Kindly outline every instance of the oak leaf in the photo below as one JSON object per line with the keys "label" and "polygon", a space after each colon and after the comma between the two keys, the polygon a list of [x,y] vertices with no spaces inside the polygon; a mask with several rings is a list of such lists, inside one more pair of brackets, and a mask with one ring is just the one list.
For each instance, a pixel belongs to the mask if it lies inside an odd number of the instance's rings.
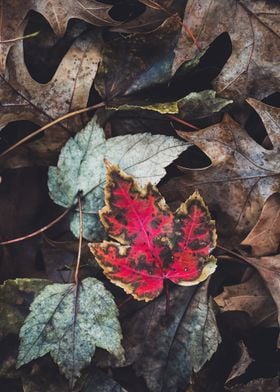
{"label": "oak leaf", "polygon": [[73,387],[83,368],[90,363],[96,347],[103,348],[121,360],[123,359],[123,349],[121,345],[122,333],[117,317],[118,311],[111,294],[104,287],[102,283],[93,278],[86,278],[77,286],[73,284],[53,284],[48,286],[36,297],[31,306],[31,312],[27,317],[21,329],[20,334],[21,339],[18,357],[17,368],[33,360],[49,353]]}
{"label": "oak leaf", "polygon": [[13,0],[12,2],[8,0],[2,0],[1,5],[0,38],[0,73],[4,73],[7,54],[16,41],[16,39],[24,35],[24,29],[26,25],[26,18],[29,11],[32,10],[41,13],[47,20],[56,34],[62,37],[66,30],[68,22],[71,18],[78,18],[98,26],[111,26],[119,24],[109,16],[109,12],[112,7],[111,5],[102,3],[94,0],[50,0],[46,1],[30,0],[25,0],[24,4],[19,0]]}
{"label": "oak leaf", "polygon": [[207,278],[216,269],[216,261],[214,257],[209,255],[216,244],[216,236],[215,225],[201,196],[196,192],[173,214],[156,188],[150,182],[145,188],[141,188],[134,178],[126,174],[116,166],[107,163],[107,181],[105,191],[105,206],[100,212],[100,217],[108,235],[119,242],[106,242],[90,244],[90,249],[107,277],[114,283],[122,288],[136,299],[149,301],[155,298],[161,293],[165,280],[184,286],[196,285]]}
{"label": "oak leaf", "polygon": [[279,27],[279,9],[277,3],[260,1],[256,2],[239,0],[192,0],[187,2],[182,28],[181,35],[176,47],[173,68],[174,73],[182,63],[195,57],[198,51],[198,45],[201,52],[205,49],[221,34],[225,32],[229,34],[232,44],[232,54],[221,72],[214,82],[215,90],[224,97],[241,100],[249,96],[261,99],[279,90],[280,86],[279,80],[280,64],[279,54],[280,50]]}
{"label": "oak leaf", "polygon": [[[24,62],[23,46],[22,42],[18,42],[12,49],[9,56],[5,74],[0,76],[0,97],[1,105],[0,110],[1,118],[0,127],[2,128],[11,122],[21,120],[29,120],[40,126],[44,125],[54,119],[74,110],[86,107],[92,83],[96,74],[101,57],[101,43],[100,36],[95,33],[90,33],[76,39],[64,57],[52,79],[46,84],[39,83],[31,77]],[[4,162],[5,167],[14,168],[36,164],[48,164],[52,162],[70,134],[83,126],[82,122],[72,121],[62,123],[45,132],[43,137],[17,149],[14,155],[10,154]]]}
{"label": "oak leaf", "polygon": [[211,209],[215,214],[219,231],[224,239],[230,238],[231,244],[236,240],[239,244],[240,239],[246,235],[256,222],[266,199],[272,194],[278,191],[280,187],[280,162],[278,158],[280,143],[280,110],[253,99],[248,99],[248,103],[256,110],[263,122],[273,146],[273,150],[267,150],[251,139],[245,130],[226,113],[222,122],[199,131],[193,132],[177,132],[181,137],[199,147],[212,161],[211,166],[198,170],[179,167],[184,174],[178,178],[173,178],[164,185],[161,190],[169,202],[173,201],[182,200],[193,190],[198,189]]}
{"label": "oak leaf", "polygon": [[[104,190],[106,179],[106,174],[104,160],[105,158],[119,165],[137,178],[143,185],[148,182],[157,183],[166,173],[164,168],[168,165],[190,146],[189,144],[174,138],[162,135],[154,135],[147,133],[114,137],[106,140],[103,129],[98,124],[96,118],[92,119],[82,131],[77,134],[74,138],[70,138],[61,151],[57,167],[50,167],[48,183],[50,195],[54,202],[66,208],[76,204],[78,192],[82,191],[84,197],[83,204],[84,237],[90,240],[99,239],[102,228],[99,221],[98,210],[104,206]],[[71,230],[78,238],[79,234],[79,214],[75,213],[71,222]]]}

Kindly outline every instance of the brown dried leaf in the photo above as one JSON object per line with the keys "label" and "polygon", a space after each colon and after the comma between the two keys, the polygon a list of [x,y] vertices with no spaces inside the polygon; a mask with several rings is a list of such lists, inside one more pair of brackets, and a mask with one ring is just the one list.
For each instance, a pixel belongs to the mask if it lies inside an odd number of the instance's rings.
{"label": "brown dried leaf", "polygon": [[24,35],[24,30],[26,23],[25,17],[31,9],[42,14],[48,21],[55,33],[60,36],[63,36],[66,30],[68,22],[71,18],[78,18],[98,26],[111,26],[119,24],[109,16],[109,12],[112,7],[111,5],[98,2],[94,0],[47,0],[49,1],[24,0],[24,6],[22,0],[2,0],[0,10],[0,62],[0,73],[2,74],[5,69],[6,58],[10,48],[15,42],[13,40]]}
{"label": "brown dried leaf", "polygon": [[253,256],[265,256],[277,253],[279,248],[280,240],[280,193],[275,193],[269,197],[265,203],[261,214],[258,221],[249,234],[241,243],[244,246],[250,246],[250,254]]}
{"label": "brown dried leaf", "polygon": [[242,100],[249,95],[261,99],[279,89],[280,85],[279,75],[280,71],[279,11],[278,2],[269,2],[262,0],[257,2],[236,0],[189,0],[186,7],[181,36],[177,45],[173,69],[175,72],[183,62],[194,58],[198,50],[188,31],[192,32],[198,43],[201,50],[206,49],[213,40],[222,33],[227,32],[232,40],[232,53],[224,68],[215,81],[215,90],[224,97]]}
{"label": "brown dried leaf", "polygon": [[[32,79],[24,63],[23,48],[22,42],[18,42],[12,49],[8,60],[5,75],[0,77],[0,99],[1,103],[0,112],[1,117],[0,126],[2,128],[11,121],[28,120],[39,125],[43,125],[60,116],[77,109],[86,107],[91,85],[95,76],[101,56],[100,51],[101,43],[100,36],[94,32],[77,38],[64,57],[52,79],[47,84],[41,84]],[[70,135],[70,131],[77,131],[85,124],[81,121],[64,122],[63,125],[58,125],[45,132],[43,137],[16,150],[16,155],[9,154],[8,159],[4,164],[5,167],[13,168],[33,165],[34,163],[49,164],[54,158]]]}
{"label": "brown dried leaf", "polygon": [[274,303],[268,291],[259,276],[256,273],[251,276],[249,280],[239,284],[225,287],[223,292],[216,297],[214,299],[223,312],[230,311],[246,311],[250,316],[254,326],[261,325],[267,327],[276,326],[277,324],[276,316],[277,311]]}
{"label": "brown dried leaf", "polygon": [[256,222],[266,199],[272,194],[278,191],[280,186],[280,162],[278,158],[280,146],[280,109],[265,104],[249,98],[250,105],[254,107],[264,122],[268,134],[273,146],[273,150],[266,150],[249,137],[246,131],[228,115],[225,115],[222,122],[199,131],[193,132],[177,132],[181,137],[199,147],[211,159],[212,163],[209,167],[197,170],[180,167],[185,175],[172,179],[160,189],[167,201],[174,201],[183,200],[197,188],[216,217],[220,237],[229,240],[232,246],[233,241],[245,236]]}
{"label": "brown dried leaf", "polygon": [[274,377],[276,378],[270,378],[257,379],[253,380],[246,384],[236,385],[228,388],[227,387],[225,391],[232,392],[280,392],[279,381],[278,377]]}
{"label": "brown dried leaf", "polygon": [[239,344],[240,356],[238,361],[233,367],[231,372],[226,381],[226,383],[242,375],[246,372],[246,370],[248,367],[253,361],[248,352],[247,348],[242,340]]}
{"label": "brown dried leaf", "polygon": [[[263,279],[277,307],[278,311],[278,323],[280,326],[280,254],[274,256],[265,257],[257,258],[245,258],[253,267],[255,267]],[[278,341],[278,346],[280,349],[280,338]]]}

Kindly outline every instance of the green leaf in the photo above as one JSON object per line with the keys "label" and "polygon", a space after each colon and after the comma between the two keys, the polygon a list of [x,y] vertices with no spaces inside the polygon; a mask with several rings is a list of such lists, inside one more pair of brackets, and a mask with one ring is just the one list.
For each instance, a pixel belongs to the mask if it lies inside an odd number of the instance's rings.
{"label": "green leaf", "polygon": [[20,334],[21,341],[19,351],[17,368],[37,358],[49,353],[69,381],[72,387],[80,374],[81,369],[90,363],[96,347],[103,348],[115,356],[121,361],[123,360],[123,349],[121,345],[122,333],[117,317],[118,311],[111,294],[104,287],[102,283],[93,278],[85,278],[77,287],[73,284],[55,284],[47,286],[38,296],[31,305],[31,311],[21,329]]}
{"label": "green leaf", "polygon": [[8,334],[18,334],[21,327],[28,312],[29,306],[33,299],[46,285],[50,284],[49,280],[35,279],[17,279],[5,281],[3,285],[0,286],[0,339]]}
{"label": "green leaf", "polygon": [[[157,184],[166,173],[164,168],[168,165],[189,147],[189,144],[172,137],[147,133],[119,136],[106,140],[103,129],[97,123],[94,117],[82,131],[68,141],[61,152],[57,167],[50,167],[48,184],[51,198],[58,204],[68,208],[77,202],[77,195],[80,190],[85,197],[83,201],[83,214],[89,214],[87,221],[89,224],[92,214],[92,227],[86,223],[84,237],[89,240],[97,239],[100,234],[100,226],[97,214],[104,204],[104,189],[106,177],[104,158],[119,166],[129,174],[133,175],[140,184],[144,185],[149,182]],[[79,231],[78,220],[75,216],[71,223],[71,231],[78,237]]]}
{"label": "green leaf", "polygon": [[162,114],[174,114],[178,113],[180,118],[188,117],[189,118],[200,118],[205,117],[219,111],[233,101],[222,98],[216,96],[216,92],[212,90],[207,90],[200,92],[194,92],[189,94],[185,97],[173,102],[156,103],[152,104],[151,103],[131,104],[123,104],[119,106],[113,107],[110,106],[109,109],[120,110],[147,110],[154,111],[158,112]]}

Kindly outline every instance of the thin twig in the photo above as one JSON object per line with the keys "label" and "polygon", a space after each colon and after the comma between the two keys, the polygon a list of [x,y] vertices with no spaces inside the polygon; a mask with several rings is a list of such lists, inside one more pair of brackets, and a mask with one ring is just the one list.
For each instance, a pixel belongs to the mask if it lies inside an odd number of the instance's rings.
{"label": "thin twig", "polygon": [[80,264],[81,256],[82,243],[83,235],[83,222],[82,203],[81,196],[79,193],[78,198],[79,216],[79,243],[77,259],[75,273],[74,281],[75,279],[75,285],[78,286],[78,277]]}
{"label": "thin twig", "polygon": [[170,114],[171,115],[168,115],[169,118],[174,121],[178,122],[191,128],[197,130],[198,130],[200,129],[196,126],[190,123],[175,116]]}
{"label": "thin twig", "polygon": [[35,131],[25,137],[16,143],[0,154],[0,158],[6,155],[13,150],[29,140],[35,136],[36,136],[47,129],[56,124],[64,120],[83,113],[105,106],[105,102],[101,102],[101,103],[85,108],[72,112],[60,117],[53,121],[47,124]]}
{"label": "thin twig", "polygon": [[41,32],[39,31],[32,33],[28,35],[23,36],[10,39],[0,41],[0,44],[10,43],[17,42],[17,41],[29,38],[35,37]]}
{"label": "thin twig", "polygon": [[238,253],[224,247],[219,245],[217,245],[216,248],[217,248],[224,251],[225,252],[246,262],[247,264],[248,262],[249,261],[245,257]]}
{"label": "thin twig", "polygon": [[45,226],[31,233],[24,236],[23,236],[9,240],[4,241],[0,242],[0,245],[6,245],[16,243],[24,240],[30,238],[34,237],[44,232],[53,226],[66,216],[71,209],[71,207],[65,210],[65,211],[52,221]]}

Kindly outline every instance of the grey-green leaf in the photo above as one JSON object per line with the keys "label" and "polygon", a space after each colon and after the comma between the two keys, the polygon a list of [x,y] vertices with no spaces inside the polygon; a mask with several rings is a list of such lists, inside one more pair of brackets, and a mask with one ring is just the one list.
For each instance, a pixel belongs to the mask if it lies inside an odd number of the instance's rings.
{"label": "grey-green leaf", "polygon": [[[104,161],[105,157],[111,162],[118,165],[129,174],[133,175],[143,186],[150,181],[156,185],[166,173],[165,167],[178,157],[190,144],[172,137],[147,133],[119,136],[105,140],[104,132],[94,117],[82,131],[68,141],[61,152],[57,167],[50,167],[48,183],[50,194],[54,202],[65,207],[69,207],[76,203],[78,191],[82,191],[84,196],[83,209],[83,214],[97,214],[104,204],[104,187],[106,179],[106,174]],[[84,234],[85,238],[91,240],[98,237],[100,226],[98,220],[92,219],[92,231],[89,227]],[[72,232],[78,237],[77,217],[71,225]]]}
{"label": "grey-green leaf", "polygon": [[72,387],[80,374],[81,369],[90,363],[96,347],[103,348],[115,356],[121,361],[123,360],[123,349],[121,345],[122,334],[118,319],[118,311],[111,294],[104,287],[102,283],[93,278],[85,278],[77,287],[73,284],[55,284],[47,286],[36,298],[31,306],[31,311],[21,329],[20,334],[21,341],[19,351],[17,368],[37,358],[49,353],[69,381]]}

